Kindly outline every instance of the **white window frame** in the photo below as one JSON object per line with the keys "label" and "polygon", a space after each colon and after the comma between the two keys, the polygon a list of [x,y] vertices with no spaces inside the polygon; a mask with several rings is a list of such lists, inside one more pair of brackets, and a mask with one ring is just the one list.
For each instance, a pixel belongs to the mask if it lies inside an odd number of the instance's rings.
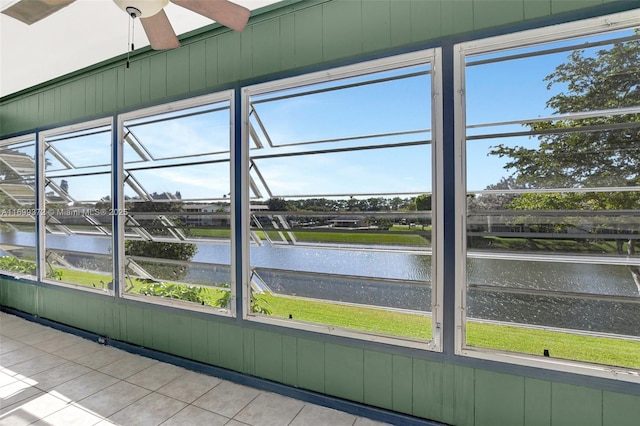
{"label": "white window frame", "polygon": [[638,10],[634,10],[570,23],[462,43],[454,45],[455,139],[456,165],[456,225],[455,238],[457,245],[456,250],[456,258],[455,353],[468,357],[593,376],[625,381],[640,383],[640,371],[625,368],[593,364],[585,362],[556,359],[524,354],[505,352],[484,348],[466,347],[466,295],[467,291],[466,278],[467,259],[466,222],[466,114],[465,91],[465,60],[467,56],[499,51],[600,33],[636,27],[640,25],[640,17]]}
{"label": "white window frame", "polygon": [[[0,140],[0,148],[14,144],[32,141],[34,142],[34,151],[35,171],[34,176],[36,179],[36,184],[34,196],[34,205],[37,206],[38,188],[37,186],[38,166],[36,159],[38,155],[38,141],[36,133],[30,133],[23,135]],[[10,271],[0,270],[1,274],[17,278],[32,279],[38,279],[39,269],[40,269],[38,259],[36,259],[36,270],[35,275],[28,275]],[[33,247],[38,250],[37,243],[38,245],[38,218],[36,217],[34,233],[36,247]]]}
{"label": "white window frame", "polygon": [[[38,158],[36,163],[39,168],[36,172],[38,185],[37,192],[37,205],[41,211],[37,219],[38,223],[37,228],[39,231],[37,237],[37,243],[39,248],[37,261],[38,281],[46,283],[80,290],[105,294],[104,290],[76,284],[64,282],[52,279],[46,277],[46,213],[45,192],[45,140],[50,137],[86,130],[94,128],[107,126],[111,127],[111,135],[115,130],[112,126],[114,121],[109,117],[56,128],[44,131],[38,133],[37,146],[37,154]],[[112,290],[105,292],[110,295],[114,294]],[[116,260],[112,255],[112,266]],[[112,227],[112,235],[114,231]]]}
{"label": "white window frame", "polygon": [[[442,254],[444,245],[443,230],[443,205],[442,201],[443,187],[442,171],[443,157],[442,128],[442,70],[441,49],[435,48],[390,57],[255,85],[242,88],[242,148],[245,154],[241,156],[242,174],[242,208],[243,220],[242,235],[243,293],[243,319],[255,322],[369,341],[442,352],[443,282],[443,258]],[[432,262],[432,294],[431,298],[432,334],[431,340],[420,341],[416,339],[396,337],[320,324],[313,324],[264,315],[255,315],[250,312],[250,299],[251,295],[250,282],[250,207],[248,181],[249,169],[250,124],[249,120],[251,96],[308,85],[325,82],[422,64],[430,64],[431,78],[432,185],[433,215]]]}
{"label": "white window frame", "polygon": [[[234,123],[235,99],[233,90],[228,90],[192,98],[185,100],[162,104],[117,115],[117,159],[116,163],[117,174],[118,200],[119,206],[124,207],[124,162],[123,153],[124,123],[130,120],[152,116],[179,110],[197,107],[219,102],[229,102],[230,111],[229,115],[230,167],[230,193],[235,195],[234,169],[235,157],[238,155],[235,150],[234,137],[235,121]],[[205,306],[176,299],[138,295],[124,292],[125,263],[124,244],[125,227],[123,219],[118,222],[117,230],[118,240],[118,255],[114,278],[119,281],[118,291],[119,297],[136,301],[187,310],[203,312],[221,316],[232,317],[236,316],[235,302],[236,298],[236,262],[234,254],[236,245],[235,232],[235,208],[233,200],[230,207],[231,227],[230,249],[231,253],[230,260],[230,284],[231,298],[228,309],[225,310],[210,306]]]}

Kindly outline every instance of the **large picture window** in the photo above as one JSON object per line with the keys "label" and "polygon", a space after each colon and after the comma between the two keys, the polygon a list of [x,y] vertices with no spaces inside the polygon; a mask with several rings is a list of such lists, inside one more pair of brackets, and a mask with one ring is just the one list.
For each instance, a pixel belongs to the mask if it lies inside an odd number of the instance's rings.
{"label": "large picture window", "polygon": [[95,122],[40,133],[40,144],[43,176],[40,195],[42,208],[40,218],[41,231],[39,236],[41,244],[41,278],[51,282],[75,285],[103,290],[109,292],[113,290],[112,231],[111,190],[112,186],[111,159],[112,133],[111,120]]}
{"label": "large picture window", "polygon": [[640,35],[637,27],[613,29],[604,23],[593,23],[608,31],[599,33],[585,25],[580,33],[562,32],[564,39],[552,40],[549,32],[496,39],[460,45],[459,101],[464,106],[459,117],[462,160],[459,205],[466,211],[460,229],[461,257],[458,279],[460,284],[459,321],[463,332],[458,350],[474,356],[502,353],[532,355],[535,362],[581,361],[608,366],[601,370],[640,370],[640,251],[637,246],[640,235]]}
{"label": "large picture window", "polygon": [[231,182],[230,177],[231,93],[225,93],[128,114],[121,117],[121,181],[120,205],[125,215],[122,219],[122,268],[121,291],[128,297],[141,297],[156,303],[171,304],[193,309],[203,309],[230,314],[232,310],[233,283],[231,271]]}
{"label": "large picture window", "polygon": [[0,272],[35,277],[36,273],[36,220],[37,216],[35,183],[36,171],[35,161],[36,155],[34,135],[27,136],[0,141]]}
{"label": "large picture window", "polygon": [[264,85],[245,89],[245,129],[247,196],[250,249],[246,285],[248,319],[380,340],[385,336],[423,346],[439,333],[438,326],[435,247],[437,238],[436,191],[433,163],[439,138],[436,129],[438,104],[432,105],[432,95],[440,90],[436,75],[436,53],[432,51]]}

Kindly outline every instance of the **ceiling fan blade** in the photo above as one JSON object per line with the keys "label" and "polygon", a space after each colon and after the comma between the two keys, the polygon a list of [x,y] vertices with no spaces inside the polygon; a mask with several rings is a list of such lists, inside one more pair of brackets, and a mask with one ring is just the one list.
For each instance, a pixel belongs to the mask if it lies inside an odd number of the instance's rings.
{"label": "ceiling fan blade", "polygon": [[178,39],[169,21],[164,9],[163,9],[155,15],[145,18],[140,18],[143,27],[151,45],[152,49],[157,50],[172,49],[180,46]]}
{"label": "ceiling fan blade", "polygon": [[1,12],[2,13],[20,21],[26,24],[30,25],[41,20],[63,8],[74,2],[76,0],[21,0]]}
{"label": "ceiling fan blade", "polygon": [[246,25],[250,15],[250,10],[244,7],[231,2],[227,0],[171,0],[173,3],[209,18],[236,31],[242,31]]}

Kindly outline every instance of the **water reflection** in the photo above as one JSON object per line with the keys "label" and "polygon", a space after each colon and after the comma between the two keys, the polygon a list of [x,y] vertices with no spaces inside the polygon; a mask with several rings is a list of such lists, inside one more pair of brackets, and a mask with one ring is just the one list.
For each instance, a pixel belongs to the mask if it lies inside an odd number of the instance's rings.
{"label": "water reflection", "polygon": [[[467,295],[468,316],[476,318],[636,336],[640,336],[640,305],[636,286],[626,266],[616,265],[580,264],[477,258],[468,259],[467,277],[471,287]],[[318,299],[423,311],[431,311],[431,257],[423,254],[374,251],[348,251],[312,248],[284,248],[265,245],[251,248],[251,263],[257,274],[272,291],[281,294]],[[227,282],[231,279],[229,267],[231,254],[229,245],[200,244],[189,273],[189,279],[198,282]],[[110,253],[111,239],[107,237],[82,237],[49,235],[46,240],[50,248],[105,254]],[[504,290],[508,288],[613,296],[619,299],[599,300],[572,296],[535,294],[519,294]],[[34,235],[12,232],[1,232],[0,244],[35,245]],[[210,266],[199,265],[195,262],[214,264]]]}

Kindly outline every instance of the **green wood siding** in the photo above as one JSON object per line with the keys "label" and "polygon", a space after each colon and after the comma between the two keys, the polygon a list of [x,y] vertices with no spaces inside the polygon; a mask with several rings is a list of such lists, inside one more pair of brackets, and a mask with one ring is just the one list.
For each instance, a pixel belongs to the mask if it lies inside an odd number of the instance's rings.
{"label": "green wood siding", "polygon": [[324,342],[321,337],[314,339],[296,337],[285,329],[275,332],[256,329],[254,323],[238,326],[228,320],[215,317],[203,319],[201,314],[188,312],[177,313],[164,307],[129,301],[118,304],[101,295],[80,291],[46,288],[13,279],[0,279],[0,304],[112,338],[164,352],[298,387],[404,413],[457,425],[560,425],[573,424],[607,426],[636,425],[640,414],[640,396],[620,393],[496,372],[398,355],[391,350],[379,351],[359,348],[357,341],[347,345]]}
{"label": "green wood siding", "polygon": [[[71,289],[38,286],[22,280],[0,279],[0,304],[119,340],[301,388],[456,425],[636,425],[640,416],[640,397],[510,374],[501,373],[403,355],[390,347],[378,350],[363,349],[358,341],[340,344],[325,341],[322,336],[304,337],[285,328],[268,331],[251,323],[188,312]],[[569,13],[607,3],[632,4],[625,0],[308,0],[286,3],[281,10],[271,10],[253,17],[245,32],[237,33],[216,28],[183,41],[182,48],[166,52],[146,51],[132,56],[130,68],[125,70],[123,59],[83,71],[38,88],[0,99],[0,137],[113,114],[166,101],[212,92],[251,80],[303,70],[422,43],[436,44],[445,37]]]}

